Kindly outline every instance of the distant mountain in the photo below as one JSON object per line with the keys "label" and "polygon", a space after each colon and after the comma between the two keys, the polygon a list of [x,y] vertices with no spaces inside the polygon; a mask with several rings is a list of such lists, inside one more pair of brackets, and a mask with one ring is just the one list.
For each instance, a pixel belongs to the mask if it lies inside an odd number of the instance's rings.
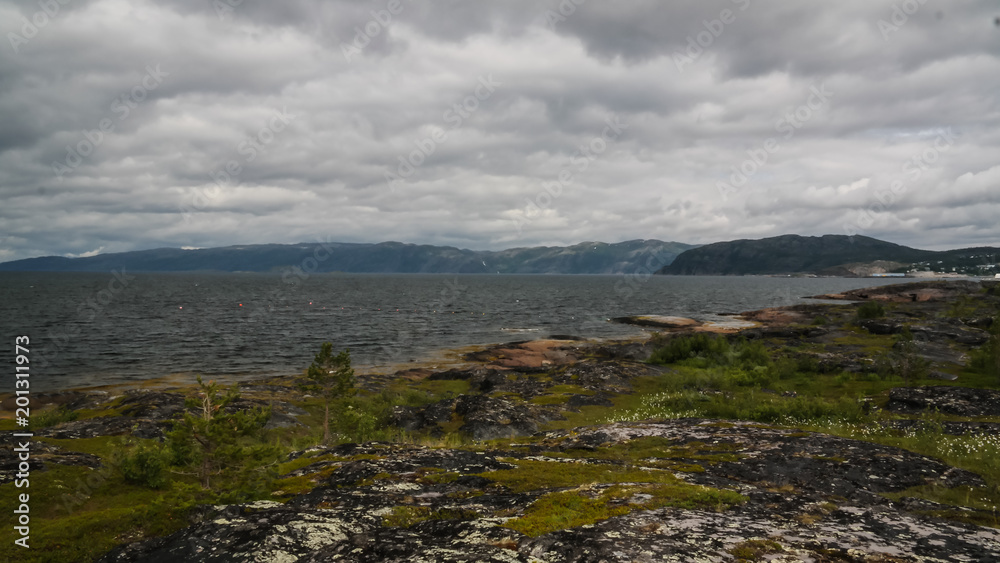
{"label": "distant mountain", "polygon": [[203,270],[269,272],[298,267],[310,272],[431,273],[513,273],[594,274],[653,272],[671,262],[679,253],[694,247],[687,244],[646,239],[617,243],[587,242],[567,247],[539,247],[517,248],[500,251],[475,251],[450,247],[386,242],[375,244],[343,243],[318,243],[245,245],[191,250],[168,248],[99,255],[85,258],[43,257],[0,263],[0,271],[83,271],[104,272],[124,268],[131,272],[148,271],[199,271]]}
{"label": "distant mountain", "polygon": [[833,275],[850,275],[864,269],[867,263],[892,264],[891,270],[903,272],[914,269],[933,271],[952,271],[960,273],[977,273],[971,270],[981,263],[996,262],[1000,249],[992,248],[974,248],[939,252],[915,249],[863,236],[829,235],[810,237],[795,235],[785,235],[757,240],[738,240],[705,245],[684,252],[657,273],[675,275],[761,275],[807,273]]}

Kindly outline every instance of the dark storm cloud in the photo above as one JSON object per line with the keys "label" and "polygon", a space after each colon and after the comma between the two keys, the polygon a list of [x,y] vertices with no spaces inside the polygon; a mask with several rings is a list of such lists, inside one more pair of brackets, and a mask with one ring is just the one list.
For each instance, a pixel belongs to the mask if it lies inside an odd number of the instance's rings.
{"label": "dark storm cloud", "polygon": [[996,156],[1000,147],[1000,31],[994,2],[850,1],[827,5],[756,0],[664,3],[651,1],[435,2],[414,0],[257,2],[192,0],[136,2],[72,0],[49,16],[34,2],[0,2],[4,44],[0,50],[0,261],[44,254],[75,255],[165,246],[211,246],[251,242],[399,240],[484,248],[651,238],[697,242],[772,235],[859,232],[925,248],[999,243]]}

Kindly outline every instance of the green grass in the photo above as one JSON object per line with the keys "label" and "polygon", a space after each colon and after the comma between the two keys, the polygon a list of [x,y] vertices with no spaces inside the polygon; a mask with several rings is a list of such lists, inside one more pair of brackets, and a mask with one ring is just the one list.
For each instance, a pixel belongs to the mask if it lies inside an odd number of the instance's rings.
{"label": "green grass", "polygon": [[159,491],[127,484],[113,472],[52,464],[47,472],[31,472],[29,489],[18,489],[11,483],[0,486],[0,509],[6,514],[12,514],[18,492],[30,494],[31,519],[30,549],[26,550],[7,542],[0,546],[0,560],[26,562],[91,561],[122,542],[168,534],[187,525],[186,513],[195,503],[212,501],[195,487],[181,482],[173,482],[169,489]]}
{"label": "green grass", "polygon": [[590,498],[577,492],[566,491],[546,494],[530,505],[523,515],[505,523],[504,526],[529,536],[533,537],[559,530],[572,528],[593,523],[630,512],[627,506],[609,506],[608,499],[602,497]]}
{"label": "green grass", "polygon": [[567,488],[593,483],[659,482],[666,483],[678,483],[678,479],[668,472],[629,468],[623,468],[613,465],[567,462],[524,460],[511,460],[517,469],[491,471],[480,475],[503,485],[515,492],[526,492],[552,488]]}
{"label": "green grass", "polygon": [[75,421],[80,417],[80,413],[76,411],[68,409],[62,406],[41,411],[35,410],[30,419],[30,424],[29,429],[36,430],[53,426],[65,422]]}
{"label": "green grass", "polygon": [[888,352],[892,347],[895,342],[895,338],[890,335],[877,335],[871,334],[863,329],[853,329],[848,331],[852,333],[833,338],[831,345],[839,347],[855,348],[866,355],[871,356],[880,353]]}
{"label": "green grass", "polygon": [[106,436],[101,437],[70,439],[60,439],[40,437],[33,438],[36,440],[58,446],[66,450],[91,454],[96,455],[104,459],[109,459],[115,448],[116,437]]}

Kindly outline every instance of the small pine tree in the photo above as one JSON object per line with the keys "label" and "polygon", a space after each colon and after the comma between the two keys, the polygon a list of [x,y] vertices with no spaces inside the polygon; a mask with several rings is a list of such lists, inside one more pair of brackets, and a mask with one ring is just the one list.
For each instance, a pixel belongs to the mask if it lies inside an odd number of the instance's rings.
{"label": "small pine tree", "polygon": [[348,348],[333,356],[332,343],[325,342],[307,370],[306,381],[299,385],[301,390],[321,396],[324,400],[323,444],[328,445],[331,439],[330,426],[330,410],[331,402],[343,404],[356,393],[354,371],[351,365],[350,353]]}
{"label": "small pine tree", "polygon": [[226,407],[239,398],[238,386],[234,384],[225,394],[220,394],[220,386],[213,381],[205,384],[200,375],[196,378],[200,389],[197,398],[188,399],[186,406],[197,413],[184,412],[183,419],[176,423],[173,430],[167,434],[167,445],[174,465],[193,465],[204,490],[211,489],[211,478],[227,469],[234,471],[244,468],[245,462],[260,456],[258,451],[241,443],[241,439],[260,430],[270,417],[270,407],[243,411],[227,411]]}

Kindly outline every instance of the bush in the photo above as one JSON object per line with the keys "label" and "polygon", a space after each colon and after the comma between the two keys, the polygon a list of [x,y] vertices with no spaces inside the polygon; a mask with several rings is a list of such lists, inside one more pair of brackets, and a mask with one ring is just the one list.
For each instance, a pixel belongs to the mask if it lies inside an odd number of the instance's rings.
{"label": "bush", "polygon": [[692,335],[684,335],[669,339],[664,346],[654,351],[649,361],[655,364],[669,364],[698,357],[717,361],[729,354],[729,343],[725,338],[721,338],[705,333],[697,333]]}
{"label": "bush", "polygon": [[753,369],[759,367],[767,367],[771,365],[770,355],[762,342],[758,341],[748,341],[742,337],[736,344],[736,358],[741,367],[745,369]]}
{"label": "bush", "polygon": [[162,488],[166,483],[165,473],[170,457],[161,446],[141,443],[136,444],[129,440],[122,440],[115,450],[112,458],[122,476],[127,482],[156,489]]}
{"label": "bush", "polygon": [[761,341],[748,341],[742,336],[731,344],[726,338],[706,333],[696,333],[676,337],[667,341],[664,346],[654,351],[650,358],[650,363],[663,364],[682,363],[687,366],[700,369],[725,368],[727,378],[739,386],[764,385],[769,383],[774,375],[771,371],[772,362],[768,351]]}
{"label": "bush", "polygon": [[874,301],[866,301],[857,308],[857,317],[860,319],[870,319],[885,317],[885,310],[881,303]]}

